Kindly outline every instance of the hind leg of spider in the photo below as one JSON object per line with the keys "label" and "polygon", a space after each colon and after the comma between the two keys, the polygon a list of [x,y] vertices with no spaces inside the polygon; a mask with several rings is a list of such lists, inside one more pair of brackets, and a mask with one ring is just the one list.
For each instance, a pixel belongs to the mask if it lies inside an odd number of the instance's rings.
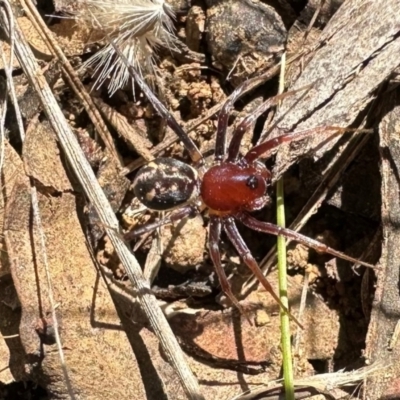
{"label": "hind leg of spider", "polygon": [[266,222],[258,220],[245,213],[239,213],[234,216],[246,226],[256,231],[267,233],[277,236],[280,235],[293,240],[321,252],[327,253],[344,260],[370,268],[376,268],[370,264],[349,256],[328,246],[323,243],[291,230]]}
{"label": "hind leg of spider", "polygon": [[229,299],[232,303],[240,312],[240,313],[246,317],[250,324],[252,324],[248,316],[232,292],[231,287],[221,263],[221,257],[219,247],[220,236],[221,230],[221,221],[219,217],[211,215],[210,217],[209,232],[209,253],[212,260],[223,292]]}
{"label": "hind leg of spider", "polygon": [[273,289],[271,285],[265,277],[262,272],[256,261],[242,238],[237,228],[233,218],[230,217],[224,220],[224,228],[230,240],[236,249],[238,253],[245,263],[254,274],[266,290],[274,299],[280,306],[299,327],[303,328],[302,324],[294,317],[280,299]]}

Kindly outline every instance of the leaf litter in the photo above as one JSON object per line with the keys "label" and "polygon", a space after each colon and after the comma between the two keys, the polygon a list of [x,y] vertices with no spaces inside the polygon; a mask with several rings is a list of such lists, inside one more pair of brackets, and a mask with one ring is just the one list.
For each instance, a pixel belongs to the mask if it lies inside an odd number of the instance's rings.
{"label": "leaf litter", "polygon": [[[28,151],[23,151],[23,162],[30,166],[29,174],[37,183],[40,207],[46,238],[59,319],[68,365],[73,367],[72,380],[78,390],[88,398],[104,398],[116,395],[126,398],[153,398],[164,390],[174,398],[184,398],[184,393],[176,390],[176,376],[158,353],[157,341],[149,331],[138,331],[132,321],[148,326],[140,319],[134,299],[135,294],[127,283],[124,274],[120,276],[106,275],[106,282],[117,301],[117,314],[97,271],[93,267],[93,258],[87,249],[81,223],[86,204],[73,177],[68,184],[63,177],[51,183],[53,167],[45,152],[29,155]],[[207,311],[210,306],[188,299],[166,307],[182,347],[193,357],[188,360],[197,377],[225,383],[220,387],[201,384],[206,398],[229,398],[241,391],[236,372],[226,368],[238,363],[243,355],[235,343],[229,346],[235,354],[220,353],[222,337],[220,341],[213,341],[225,327],[227,336],[236,329],[237,315],[229,310],[222,312],[214,305]],[[26,362],[26,355],[36,356],[40,343],[37,336],[38,320],[32,316],[41,316],[48,325],[49,304],[38,305],[37,282],[42,282],[42,299],[47,299],[44,276],[31,273],[14,278],[22,309],[23,319],[19,329],[22,343],[21,358],[18,379],[34,379],[52,392],[67,396],[57,357],[46,355],[40,370],[21,368]],[[203,101],[199,93],[226,91],[214,76],[212,86],[203,74],[192,75],[192,87],[188,90],[188,81],[183,73],[177,80],[174,71],[180,67],[174,59],[160,50],[161,69],[157,72],[159,81],[166,86],[165,95],[173,110],[182,117],[183,123],[187,123],[205,113],[209,107],[217,105],[219,100]],[[314,369],[307,360],[323,360],[327,363],[336,357],[337,333],[340,328],[336,311],[315,297],[309,305],[311,312],[305,318],[310,320],[306,325],[319,327],[319,332],[304,332],[299,374],[309,375]],[[238,323],[254,341],[243,341],[256,351],[256,356],[244,356],[262,364],[262,359],[273,364],[262,376],[245,376],[246,385],[261,383],[276,377],[280,365],[279,348],[279,330],[275,333],[277,318],[272,311],[274,307],[264,293],[256,293],[246,300],[250,306],[260,304],[268,313],[268,322],[257,327],[247,327],[244,321]],[[30,242],[29,229],[29,186],[22,176],[18,181],[9,184],[7,191],[9,243],[7,247],[8,257],[15,262],[14,253],[31,267],[31,271],[40,270],[33,260],[31,247],[24,244]],[[158,372],[154,377],[162,381],[156,392],[151,392],[145,377],[140,372],[136,362],[122,326],[130,339],[145,343]],[[161,122],[141,97],[129,101],[137,108],[150,132],[149,138],[154,144],[161,140],[163,133]],[[112,105],[121,111],[125,108],[126,95],[119,89],[125,85],[122,69],[114,65],[111,74],[120,74],[112,87],[108,81],[109,73],[93,79],[100,83],[108,84],[107,89],[115,94],[111,99]],[[211,148],[213,121],[209,120],[197,128],[196,137],[205,150]],[[233,286],[241,286],[243,270],[235,263],[229,248],[225,248],[225,264],[231,268]],[[77,103],[70,115],[69,121],[74,129],[82,129],[82,114]],[[256,253],[263,257],[264,239],[252,237],[247,233]],[[193,263],[202,276],[210,275],[209,260],[201,266],[197,260]],[[197,250],[204,256],[207,252],[196,236],[184,238],[190,243],[199,244]],[[109,386],[98,385],[98,392],[87,384],[86,376],[91,376],[91,382],[110,382]],[[181,146],[174,143],[166,152],[183,157]],[[300,282],[294,280],[293,298],[300,298]],[[123,149],[122,154],[126,165],[135,159]],[[144,258],[151,244],[144,242],[140,257]],[[216,63],[227,74],[233,65]],[[58,161],[57,171],[64,161],[60,154],[52,154]],[[335,290],[335,284],[325,282],[324,291]],[[184,26],[185,16],[178,16],[178,26]],[[186,320],[185,325],[192,326],[191,331],[183,330],[182,318]],[[244,73],[239,68],[233,70],[238,74],[236,78],[240,80]],[[207,18],[215,13],[210,1]],[[189,64],[184,66],[198,71],[198,64]],[[244,58],[238,61],[243,68],[249,65]],[[92,92],[104,98],[101,87]],[[19,209],[18,219],[12,211],[15,206]],[[34,161],[39,163],[39,171],[31,166]],[[254,316],[260,315],[260,310],[253,309]],[[118,395],[114,382],[118,376]],[[64,165],[65,173],[69,174],[68,166]],[[19,154],[13,154],[16,160],[20,159]],[[67,20],[61,20],[60,24],[68,24]],[[14,329],[18,332],[18,321]],[[205,32],[201,27],[196,31]]]}

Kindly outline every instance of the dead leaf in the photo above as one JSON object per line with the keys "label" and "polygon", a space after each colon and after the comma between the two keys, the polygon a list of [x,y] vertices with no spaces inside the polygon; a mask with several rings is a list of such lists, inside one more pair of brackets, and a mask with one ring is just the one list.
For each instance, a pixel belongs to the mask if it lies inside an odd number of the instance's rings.
{"label": "dead leaf", "polygon": [[40,184],[57,192],[63,192],[73,190],[60,158],[60,152],[52,129],[47,121],[41,122],[36,118],[31,120],[26,132],[26,138],[23,147],[23,157],[26,173],[40,183]]}

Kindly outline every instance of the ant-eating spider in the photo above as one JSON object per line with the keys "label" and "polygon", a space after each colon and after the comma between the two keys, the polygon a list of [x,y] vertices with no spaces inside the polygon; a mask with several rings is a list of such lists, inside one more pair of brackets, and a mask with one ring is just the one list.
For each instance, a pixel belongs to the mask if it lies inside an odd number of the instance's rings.
{"label": "ant-eating spider", "polygon": [[236,227],[235,219],[254,231],[283,236],[296,241],[320,252],[324,252],[356,264],[374,268],[372,265],[356,259],[334,249],[318,241],[286,228],[255,219],[249,213],[263,208],[268,202],[268,188],[270,184],[271,174],[264,164],[258,161],[261,157],[268,158],[277,147],[284,143],[300,140],[309,136],[325,132],[333,134],[348,132],[346,128],[324,126],[291,133],[286,133],[266,141],[251,148],[243,157],[240,153],[240,144],[245,133],[262,113],[285,97],[299,91],[288,92],[268,99],[242,120],[234,130],[231,141],[226,152],[226,139],[229,114],[235,102],[257,78],[250,79],[241,84],[226,101],[218,116],[214,161],[213,165],[207,169],[202,155],[195,144],[178,123],[174,117],[155,95],[109,37],[109,39],[117,54],[121,57],[133,79],[138,85],[156,110],[182,142],[194,163],[194,167],[172,158],[159,158],[150,162],[139,170],[133,182],[133,190],[138,199],[149,209],[160,211],[173,211],[167,218],[146,225],[126,234],[124,239],[129,240],[162,226],[185,218],[195,216],[207,207],[210,219],[209,228],[209,251],[223,291],[236,307],[241,308],[231,289],[229,282],[222,266],[219,245],[221,231],[224,230],[236,250],[245,263],[280,306],[295,320],[283,304],[262,272]]}

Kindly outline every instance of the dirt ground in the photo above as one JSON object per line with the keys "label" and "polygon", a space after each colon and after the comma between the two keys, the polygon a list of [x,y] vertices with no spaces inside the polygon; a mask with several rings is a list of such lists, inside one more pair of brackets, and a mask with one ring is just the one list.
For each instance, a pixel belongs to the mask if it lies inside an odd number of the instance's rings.
{"label": "dirt ground", "polygon": [[[248,270],[224,233],[220,241],[221,261],[233,291],[245,312],[241,314],[222,291],[208,251],[208,230],[210,215],[206,210],[192,219],[181,219],[125,243],[132,249],[151,290],[135,287],[113,236],[122,241],[126,233],[169,215],[148,210],[133,196],[132,183],[140,167],[157,157],[171,157],[197,167],[188,150],[158,114],[147,97],[130,81],[110,93],[114,76],[112,70],[98,86],[99,72],[82,64],[106,44],[103,34],[89,25],[79,12],[80,3],[57,0],[38,1],[37,8],[45,29],[33,17],[31,1],[11,1],[14,18],[39,64],[38,77],[46,80],[57,103],[119,221],[120,231],[105,223],[96,203],[92,202],[55,126],[37,89],[27,77],[24,62],[14,58],[13,81],[25,134],[21,136],[12,95],[7,98],[2,159],[0,210],[0,362],[0,399],[188,399],[278,399],[282,364],[279,307]],[[398,353],[399,281],[398,256],[399,174],[398,124],[399,118],[398,71],[400,44],[400,1],[236,0],[174,0],[176,43],[171,49],[159,48],[155,71],[144,69],[144,78],[198,147],[207,167],[212,166],[219,112],[232,91],[250,78],[261,77],[235,104],[229,118],[228,141],[238,123],[279,90],[280,59],[286,53],[285,90],[308,88],[263,113],[245,134],[239,153],[244,154],[258,143],[285,133],[320,127],[347,127],[354,131],[332,137],[325,128],[305,139],[280,146],[272,157],[262,160],[272,173],[269,205],[252,214],[260,220],[276,223],[275,182],[284,179],[286,225],[376,268],[361,267],[290,241],[288,248],[289,298],[292,314],[301,320],[304,330],[291,323],[297,398],[338,398],[400,399]],[[161,337],[142,301],[153,294],[185,356],[184,360],[202,394],[189,396]],[[277,293],[277,282],[275,237],[257,232],[238,224],[239,232]],[[4,33],[1,83],[6,88],[5,66],[9,61],[9,46]],[[51,37],[69,61],[71,70],[50,45]],[[70,70],[77,75],[78,96],[69,82]],[[85,89],[93,105],[86,106]],[[50,40],[42,33],[49,29]]]}

